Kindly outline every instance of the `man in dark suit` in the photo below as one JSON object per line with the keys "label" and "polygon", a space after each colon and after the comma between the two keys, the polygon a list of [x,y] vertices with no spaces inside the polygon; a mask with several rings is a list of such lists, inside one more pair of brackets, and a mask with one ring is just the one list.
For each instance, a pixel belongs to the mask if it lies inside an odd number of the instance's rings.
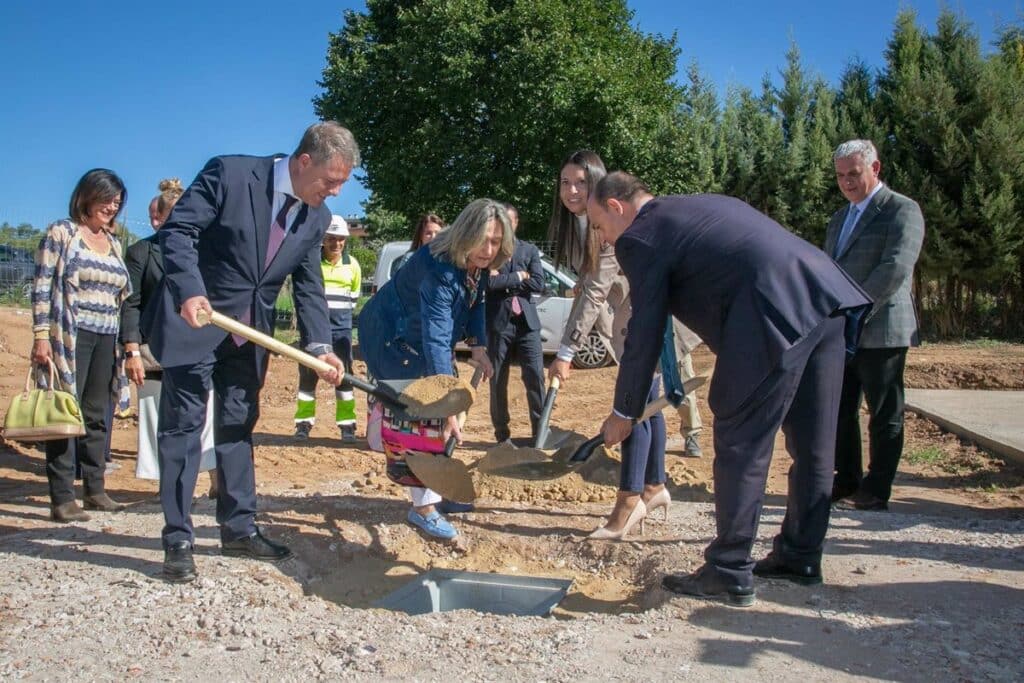
{"label": "man in dark suit", "polygon": [[[490,380],[490,412],[496,440],[502,443],[510,438],[507,390],[512,355],[518,358],[527,395],[532,434],[535,439],[543,403],[543,359],[540,333],[541,325],[532,296],[544,292],[544,277],[539,250],[532,244],[515,239],[513,257],[499,269],[490,272],[487,286],[486,315],[488,334],[488,350],[494,372]],[[518,226],[518,212],[514,206],[505,205],[514,231]]]}
{"label": "man in dark suit", "polygon": [[223,555],[272,560],[291,557],[289,549],[266,538],[255,524],[256,497],[251,434],[259,414],[259,395],[268,362],[267,351],[212,326],[202,327],[196,315],[213,309],[269,334],[274,330],[274,304],[284,279],[291,274],[295,305],[302,338],[310,341],[305,349],[335,368],[321,377],[337,385],[343,364],[331,351],[327,308],[320,268],[320,246],[331,215],[323,200],[337,194],[359,160],[359,150],[350,132],[336,123],[326,122],[309,127],[293,155],[282,157],[225,156],[212,158],[186,191],[159,232],[165,275],[159,291],[146,309],[144,322],[151,350],[164,369],[158,432],[161,471],[160,492],[165,521],[162,537],[165,550],[163,577],[176,583],[195,579],[192,545],[195,538],[189,512],[200,459],[200,439],[208,390],[214,390],[216,455],[219,486],[217,513]]}
{"label": "man in dark suit", "polygon": [[[871,303],[857,285],[823,253],[740,200],[717,195],[653,197],[635,177],[617,171],[599,182],[587,206],[591,223],[614,248],[632,291],[645,294],[635,298],[616,385],[614,408],[602,427],[606,445],[620,442],[631,432],[633,419],[640,417],[659,358],[666,317],[672,315],[700,336],[718,358],[707,399],[714,416],[714,480],[717,535],[705,551],[706,564],[695,573],[667,575],[662,585],[673,592],[706,598],[724,597],[731,605],[746,606],[754,603],[753,573],[808,583],[821,582],[820,559],[829,517],[835,425],[846,348],[859,331],[859,317]],[[771,554],[755,566],[750,554],[756,535],[775,435],[782,427],[792,460],[786,515]]]}
{"label": "man in dark suit", "polygon": [[[904,429],[904,389],[903,374],[908,347],[918,344],[917,323],[911,290],[913,271],[921,249],[925,229],[923,216],[916,202],[887,188],[878,178],[881,165],[874,145],[868,140],[851,140],[840,145],[834,154],[837,183],[849,204],[833,214],[826,233],[825,250],[873,299],[876,305],[866,321],[858,349],[846,368],[838,417],[835,478],[832,496],[840,508],[868,510],[886,510],[903,447]],[[863,475],[859,413],[862,396],[866,399],[869,413],[869,462],[867,475]]]}

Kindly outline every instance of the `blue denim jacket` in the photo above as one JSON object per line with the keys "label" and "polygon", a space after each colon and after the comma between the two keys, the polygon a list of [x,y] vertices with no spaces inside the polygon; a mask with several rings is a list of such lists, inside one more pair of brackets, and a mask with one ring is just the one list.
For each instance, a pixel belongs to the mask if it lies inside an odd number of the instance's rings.
{"label": "blue denim jacket", "polygon": [[469,336],[482,345],[486,339],[483,291],[487,284],[482,281],[472,302],[466,284],[466,270],[431,255],[428,245],[420,248],[366,304],[359,315],[359,345],[371,375],[377,379],[408,379],[437,374],[453,375],[452,350],[458,341]]}

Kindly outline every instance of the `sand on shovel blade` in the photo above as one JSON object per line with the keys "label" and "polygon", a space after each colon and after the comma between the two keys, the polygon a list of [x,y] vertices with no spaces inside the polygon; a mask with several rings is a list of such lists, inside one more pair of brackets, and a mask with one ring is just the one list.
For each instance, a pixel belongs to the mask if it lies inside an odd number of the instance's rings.
{"label": "sand on shovel blade", "polygon": [[505,468],[529,464],[550,462],[550,455],[543,450],[526,447],[519,447],[506,443],[502,443],[488,450],[484,456],[477,461],[476,466],[481,473],[490,474],[499,472]]}
{"label": "sand on shovel blade", "polygon": [[414,380],[400,391],[399,399],[408,406],[404,412],[416,418],[431,419],[445,418],[468,410],[475,400],[475,391],[469,383],[457,377],[446,375],[434,375]]}
{"label": "sand on shovel blade", "polygon": [[538,481],[557,479],[575,473],[585,476],[605,468],[619,466],[603,445],[598,447],[587,461],[580,463],[570,462],[570,458],[586,437],[573,432],[564,445],[551,455],[542,450],[530,448],[517,448],[511,445],[503,444],[489,450],[485,456],[477,463],[477,469],[484,475],[523,480]]}
{"label": "sand on shovel blade", "polygon": [[477,493],[471,476],[465,464],[460,461],[437,454],[406,452],[404,456],[409,467],[425,486],[437,492],[447,499],[458,502],[468,503],[476,499]]}

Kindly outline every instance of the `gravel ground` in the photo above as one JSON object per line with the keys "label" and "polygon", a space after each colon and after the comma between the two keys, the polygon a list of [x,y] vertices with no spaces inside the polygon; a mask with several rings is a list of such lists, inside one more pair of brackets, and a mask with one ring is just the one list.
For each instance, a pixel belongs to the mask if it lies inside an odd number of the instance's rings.
{"label": "gravel ground", "polygon": [[[347,558],[299,557],[279,566],[219,556],[212,502],[201,499],[196,504],[198,581],[177,587],[160,581],[159,508],[155,501],[145,501],[120,514],[99,513],[88,523],[68,527],[45,522],[45,508],[30,500],[6,506],[0,517],[0,551],[5,577],[0,606],[0,677],[6,680],[87,680],[156,679],[287,680],[369,678],[401,680],[508,680],[549,681],[665,679],[723,680],[752,675],[761,680],[1021,680],[1024,676],[1023,520],[885,513],[835,513],[826,554],[826,585],[807,589],[782,582],[760,582],[757,605],[745,610],[667,595],[656,586],[663,572],[691,568],[714,528],[709,504],[676,504],[668,522],[642,540],[619,544],[577,544],[572,562],[632,562],[647,581],[636,612],[601,614],[599,605],[575,604],[551,617],[501,617],[464,611],[414,617],[375,609],[355,609],[317,595],[319,581],[345,582]],[[756,553],[765,552],[783,511],[767,508]],[[348,491],[340,481],[321,492],[321,505]],[[501,523],[506,515],[483,509],[471,521]],[[377,533],[407,534],[407,526],[378,523]]]}

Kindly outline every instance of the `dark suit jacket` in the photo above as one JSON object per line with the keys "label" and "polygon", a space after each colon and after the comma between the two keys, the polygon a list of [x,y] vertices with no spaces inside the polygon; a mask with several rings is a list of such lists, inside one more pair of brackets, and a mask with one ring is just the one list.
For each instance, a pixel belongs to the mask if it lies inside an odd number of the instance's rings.
{"label": "dark suit jacket", "polygon": [[140,329],[140,320],[142,312],[155,294],[163,277],[163,267],[162,254],[157,238],[157,234],[153,234],[132,244],[126,251],[125,260],[133,292],[122,305],[122,315],[120,333],[122,343],[146,343]]}
{"label": "dark suit jacket", "polygon": [[634,293],[633,310],[616,384],[615,409],[625,416],[640,416],[660,353],[667,315],[671,314],[701,337],[718,358],[709,390],[709,405],[716,416],[730,416],[773,370],[786,363],[788,352],[826,319],[850,309],[860,312],[871,303],[860,287],[824,253],[738,199],[717,195],[659,197],[643,206],[635,220],[615,244],[616,255]]}
{"label": "dark suit jacket", "polygon": [[[512,258],[498,270],[498,275],[489,275],[487,285],[486,314],[488,331],[500,331],[504,329],[512,316],[512,296],[518,296],[523,310],[524,318],[530,330],[540,330],[540,323],[535,304],[532,300],[532,295],[544,293],[544,276],[540,253],[537,247],[530,243],[515,239]],[[518,275],[519,270],[530,273],[530,278],[521,281]]]}
{"label": "dark suit jacket", "polygon": [[[142,328],[154,354],[164,368],[192,364],[207,356],[223,341],[227,333],[211,325],[194,330],[178,315],[181,303],[194,296],[207,296],[214,310],[237,319],[252,311],[251,327],[272,335],[276,297],[286,277],[292,275],[293,295],[302,339],[330,345],[331,338],[320,264],[320,244],[330,220],[330,210],[324,205],[313,209],[304,203],[273,261],[265,271],[263,267],[269,239],[273,193],[273,157],[225,156],[210,160],[178,202],[157,234],[163,257],[165,275],[160,288],[144,312]],[[265,350],[257,348],[257,367],[262,367]]]}
{"label": "dark suit jacket", "polygon": [[[923,215],[916,202],[883,186],[872,198],[857,222],[836,261],[874,300],[875,305],[866,321],[859,345],[866,348],[886,348],[905,347],[918,344],[917,321],[911,292],[913,271],[921,249],[925,230]],[[849,210],[848,204],[833,215],[827,229],[824,251],[832,256],[840,232]]]}

